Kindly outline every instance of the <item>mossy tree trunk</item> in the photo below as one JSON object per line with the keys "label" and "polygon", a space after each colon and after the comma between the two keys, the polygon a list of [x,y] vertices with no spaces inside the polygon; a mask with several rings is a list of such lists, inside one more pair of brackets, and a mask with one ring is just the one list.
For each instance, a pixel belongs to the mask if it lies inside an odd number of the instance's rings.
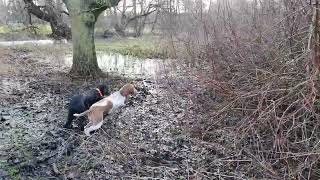
{"label": "mossy tree trunk", "polygon": [[72,30],[73,52],[73,64],[70,73],[75,75],[94,76],[101,74],[101,71],[98,66],[97,61],[95,49],[94,38],[94,32],[95,18],[92,13],[87,12],[77,16],[72,16]]}
{"label": "mossy tree trunk", "polygon": [[117,5],[120,0],[64,0],[69,12],[72,22],[72,27],[73,55],[73,64],[71,69],[70,74],[77,76],[98,76],[102,73],[98,65],[96,55],[94,40],[94,32],[95,24],[99,15],[106,9],[110,8]]}

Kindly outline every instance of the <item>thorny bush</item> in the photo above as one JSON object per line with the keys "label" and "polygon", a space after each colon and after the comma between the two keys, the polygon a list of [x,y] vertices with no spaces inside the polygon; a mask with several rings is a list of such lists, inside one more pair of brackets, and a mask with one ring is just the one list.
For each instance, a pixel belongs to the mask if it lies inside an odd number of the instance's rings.
{"label": "thorny bush", "polygon": [[[190,14],[179,15],[170,32],[169,40],[178,58],[187,60],[185,70],[188,75],[193,76],[197,82],[221,97],[223,102],[214,102],[211,111],[206,111],[211,116],[205,122],[190,118],[191,132],[201,132],[199,137],[210,142],[215,140],[204,138],[208,135],[222,129],[228,129],[233,136],[237,156],[233,160],[238,168],[240,163],[248,162],[255,171],[248,170],[246,176],[260,178],[299,179],[303,178],[307,179],[320,178],[320,151],[320,101],[319,90],[320,76],[313,63],[314,56],[312,44],[318,43],[317,39],[310,35],[317,31],[312,25],[312,15],[315,11],[314,7],[300,1],[293,1],[289,3],[272,1],[278,5],[265,7],[263,3],[271,1],[261,1],[261,6],[248,1],[240,6],[235,2],[221,0],[211,4],[207,12],[201,11],[196,8],[189,10]],[[194,103],[198,100],[195,96],[189,96]],[[237,117],[236,121],[231,124],[231,117]],[[183,21],[193,22],[187,25]],[[272,8],[277,8],[271,13]]]}

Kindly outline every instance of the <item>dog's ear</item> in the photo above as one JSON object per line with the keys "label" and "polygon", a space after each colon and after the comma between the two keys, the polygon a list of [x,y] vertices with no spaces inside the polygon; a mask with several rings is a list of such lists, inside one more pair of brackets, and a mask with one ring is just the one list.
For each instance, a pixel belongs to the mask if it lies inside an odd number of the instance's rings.
{"label": "dog's ear", "polygon": [[110,94],[108,86],[104,84],[102,84],[98,86],[98,88],[103,94],[105,96]]}

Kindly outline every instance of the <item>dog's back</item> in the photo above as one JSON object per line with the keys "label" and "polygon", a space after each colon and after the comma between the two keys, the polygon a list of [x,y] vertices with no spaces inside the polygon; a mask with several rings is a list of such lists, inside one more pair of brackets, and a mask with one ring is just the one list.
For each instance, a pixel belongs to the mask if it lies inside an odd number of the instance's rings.
{"label": "dog's back", "polygon": [[[75,117],[72,114],[81,113],[89,109],[91,105],[95,103],[103,98],[103,95],[109,95],[109,88],[105,85],[100,85],[99,88],[101,88],[103,90],[103,94],[100,92],[98,88],[87,91],[86,93],[73,96],[70,101],[69,106],[68,118],[67,121],[64,126],[66,128],[72,128],[72,122]],[[82,123],[80,128],[83,130],[83,128],[84,124]],[[80,122],[81,122],[85,120],[80,120]]]}
{"label": "dog's back", "polygon": [[105,100],[97,101],[99,102],[93,104],[92,106],[106,106],[107,104],[107,103],[111,102],[112,104],[112,109],[109,110],[111,111],[125,105],[125,100],[126,100],[124,96],[121,95],[119,91],[117,91],[113,93],[109,96],[105,98],[103,99]]}

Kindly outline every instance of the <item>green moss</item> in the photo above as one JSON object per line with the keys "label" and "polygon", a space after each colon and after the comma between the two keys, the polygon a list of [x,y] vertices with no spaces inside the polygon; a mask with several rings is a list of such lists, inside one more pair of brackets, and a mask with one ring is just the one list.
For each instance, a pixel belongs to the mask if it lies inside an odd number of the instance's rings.
{"label": "green moss", "polygon": [[41,26],[36,26],[38,27],[37,32],[39,34],[48,35],[52,33],[51,27],[48,25],[39,25]]}
{"label": "green moss", "polygon": [[30,165],[34,160],[34,156],[31,147],[29,147],[22,143],[18,143],[21,141],[22,141],[23,135],[22,135],[17,132],[17,136],[14,137],[14,141],[13,142],[9,147],[12,151],[19,152],[17,158],[18,158],[20,162],[16,165],[10,164],[5,160],[0,160],[0,169],[2,169],[6,174],[6,175],[10,177],[10,179],[16,180],[20,180],[21,178],[19,169],[24,166],[26,165]]}
{"label": "green moss", "polygon": [[0,33],[8,33],[12,32],[12,29],[7,26],[0,26]]}
{"label": "green moss", "polygon": [[19,171],[17,167],[15,166],[10,165],[5,162],[1,161],[0,162],[0,169],[2,169],[6,172],[7,172],[10,177],[15,180],[17,180],[21,179],[19,175]]}
{"label": "green moss", "polygon": [[167,53],[153,40],[152,40],[145,38],[137,38],[133,39],[126,39],[103,43],[97,43],[96,45],[96,49],[100,51],[104,51],[122,54],[123,55],[128,55],[143,59],[148,58],[159,58],[163,59],[167,58]]}

